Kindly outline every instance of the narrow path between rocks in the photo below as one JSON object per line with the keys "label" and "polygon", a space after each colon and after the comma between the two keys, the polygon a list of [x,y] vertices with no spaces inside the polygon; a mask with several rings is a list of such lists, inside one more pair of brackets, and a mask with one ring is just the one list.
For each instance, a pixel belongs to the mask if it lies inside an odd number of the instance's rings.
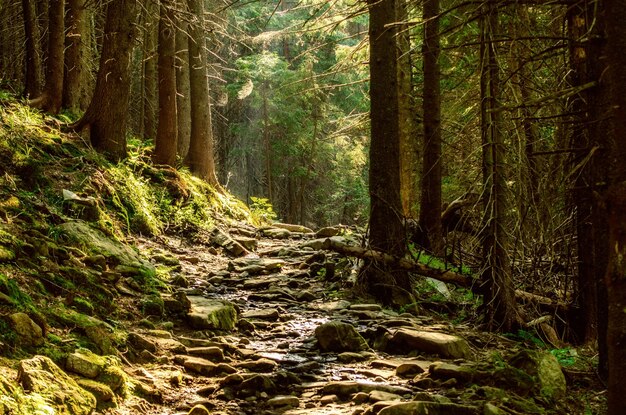
{"label": "narrow path between rocks", "polygon": [[151,240],[140,240],[140,247],[156,261],[172,266],[171,293],[164,295],[166,312],[174,323],[170,331],[145,328],[136,328],[129,339],[128,361],[133,362],[129,370],[146,400],[130,399],[110,414],[287,414],[438,414],[497,414],[498,408],[487,402],[503,398],[489,396],[491,389],[467,389],[465,383],[476,381],[479,373],[490,378],[494,373],[481,372],[479,362],[498,348],[505,349],[510,345],[506,339],[494,335],[487,339],[462,326],[453,327],[429,317],[396,312],[342,297],[341,283],[347,280],[351,271],[349,262],[335,254],[319,250],[322,241],[311,234],[275,232],[282,239],[254,238],[255,230],[244,226],[230,230],[230,235],[250,250],[241,257],[230,257],[201,240],[194,243],[171,237],[161,239],[161,244]]}

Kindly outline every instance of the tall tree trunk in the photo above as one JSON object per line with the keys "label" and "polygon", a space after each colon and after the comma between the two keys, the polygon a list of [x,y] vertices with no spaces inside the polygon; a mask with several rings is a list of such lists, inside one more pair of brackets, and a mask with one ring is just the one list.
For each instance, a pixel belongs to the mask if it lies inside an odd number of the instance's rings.
{"label": "tall tree trunk", "polygon": [[91,143],[95,149],[105,154],[114,161],[126,157],[127,153],[126,137],[131,79],[130,74],[130,66],[136,27],[137,0],[114,0],[108,4],[104,39],[95,89],[90,105],[82,118],[70,127],[77,130],[90,127],[90,135]]}
{"label": "tall tree trunk", "polygon": [[65,51],[65,73],[63,93],[63,107],[75,113],[85,109],[89,105],[87,94],[87,82],[86,78],[88,70],[85,54],[87,43],[85,39],[89,39],[89,24],[87,20],[87,16],[85,4],[85,0],[69,0],[66,16],[66,23],[67,29]]}
{"label": "tall tree trunk", "polygon": [[440,49],[438,17],[439,11],[439,0],[425,0],[423,14],[424,21],[423,66],[424,83],[423,93],[424,139],[421,196],[419,223],[422,230],[425,234],[425,248],[439,256],[443,256],[444,250],[441,216],[442,203],[441,182],[442,178],[441,157],[441,106],[439,57]]}
{"label": "tall tree trunk", "polygon": [[143,56],[143,92],[142,103],[143,125],[143,136],[144,140],[155,140],[157,132],[158,94],[158,61],[157,54],[159,11],[159,3],[156,1],[148,1],[143,10],[145,18],[144,23]]}
{"label": "tall tree trunk", "polygon": [[483,184],[484,214],[482,230],[483,258],[484,263],[481,275],[487,326],[492,330],[510,331],[521,322],[518,314],[511,275],[505,219],[507,210],[506,177],[504,170],[505,145],[501,130],[501,114],[499,110],[500,85],[498,64],[496,56],[495,36],[498,32],[497,0],[489,0],[484,7],[481,23],[480,59],[481,67],[481,130],[483,146]]}
{"label": "tall tree trunk", "polygon": [[213,140],[210,99],[208,79],[206,41],[204,30],[204,5],[203,0],[188,0],[188,6],[193,19],[189,26],[190,39],[189,44],[190,68],[190,97],[193,104],[191,110],[191,126],[190,145],[187,162],[193,174],[203,179],[213,186],[218,186],[215,168],[213,149]]}
{"label": "tall tree trunk", "polygon": [[262,85],[262,99],[263,135],[264,154],[266,181],[266,194],[270,203],[274,203],[273,196],[273,187],[272,164],[272,151],[270,131],[269,110],[268,96],[269,90],[268,81],[264,81]]}
{"label": "tall tree trunk", "polygon": [[[370,222],[369,245],[374,249],[402,257],[406,251],[406,243],[400,194],[400,142],[399,131],[397,67],[398,53],[396,36],[397,30],[391,23],[396,22],[396,0],[368,0],[370,19],[369,35],[370,39],[370,109],[371,131],[369,185],[370,203]],[[404,271],[374,262],[369,262],[363,269],[359,278],[359,284],[368,292],[385,304],[397,303],[404,304],[412,301],[412,291],[408,274]]]}
{"label": "tall tree trunk", "polygon": [[[611,152],[607,161],[611,161],[612,172],[607,197],[610,230],[608,267],[606,275],[606,285],[608,292],[608,333],[607,337],[609,377],[608,388],[608,415],[617,415],[626,413],[626,349],[626,205],[626,73],[622,70],[626,64],[626,28],[623,24],[626,20],[626,6],[622,0],[604,0],[606,16],[608,66],[611,84],[612,132]],[[602,15],[597,18],[603,19]]]}
{"label": "tall tree trunk", "polygon": [[578,273],[575,299],[578,306],[571,319],[572,328],[578,340],[592,345],[597,339],[599,352],[599,372],[604,379],[608,376],[607,347],[606,338],[608,306],[606,288],[601,278],[606,268],[609,254],[607,213],[603,203],[599,202],[596,195],[601,190],[597,185],[608,181],[607,147],[606,137],[611,133],[608,121],[610,89],[604,75],[607,68],[604,46],[604,20],[595,14],[599,8],[596,1],[588,0],[571,6],[568,15],[568,27],[570,39],[570,84],[575,87],[595,82],[594,86],[573,97],[570,103],[570,110],[576,117],[572,132],[571,147],[584,150],[573,157],[572,166],[583,164],[574,184],[574,200],[576,207],[576,218],[578,249]]}
{"label": "tall tree trunk", "polygon": [[23,15],[24,23],[26,47],[26,65],[25,88],[24,94],[28,97],[32,98],[39,97],[42,92],[42,64],[40,44],[40,33],[34,0],[22,0]]}
{"label": "tall tree trunk", "polygon": [[[190,90],[189,53],[188,49],[189,37],[187,33],[188,27],[187,23],[182,19],[178,19],[178,29],[176,35],[176,67],[177,107],[177,121],[178,129],[177,152],[179,157],[183,160],[186,158],[189,150],[191,129],[190,115],[191,111]],[[180,4],[180,6],[186,9],[186,4]]]}
{"label": "tall tree trunk", "polygon": [[44,110],[54,114],[58,113],[62,107],[63,87],[64,65],[64,28],[65,0],[50,0],[48,11],[48,35],[48,50],[45,85],[43,92],[40,96],[31,100],[30,105]]}
{"label": "tall tree trunk", "polygon": [[419,141],[416,133],[415,122],[415,111],[412,87],[412,67],[410,33],[408,23],[408,12],[409,2],[405,0],[397,1],[398,12],[397,21],[403,24],[398,26],[397,41],[399,49],[398,64],[398,99],[400,146],[400,164],[401,200],[404,218],[416,218],[417,214],[418,201],[418,175]]}
{"label": "tall tree trunk", "polygon": [[174,6],[174,1],[161,0],[160,11],[160,18],[158,38],[158,78],[159,102],[158,125],[153,161],[158,164],[164,164],[175,167],[177,150],[177,118],[176,95],[176,70],[175,66],[176,36]]}

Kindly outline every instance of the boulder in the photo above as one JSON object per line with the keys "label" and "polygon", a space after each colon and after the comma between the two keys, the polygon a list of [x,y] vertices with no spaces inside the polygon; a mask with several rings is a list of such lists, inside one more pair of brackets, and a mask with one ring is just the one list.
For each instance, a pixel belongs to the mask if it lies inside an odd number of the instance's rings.
{"label": "boulder", "polygon": [[304,233],[308,234],[310,233],[314,233],[314,231],[306,226],[294,224],[280,223],[274,223],[271,225],[275,228],[278,228],[285,229],[291,232],[300,233]]}
{"label": "boulder", "polygon": [[444,380],[455,379],[461,382],[472,381],[477,371],[472,366],[462,366],[444,362],[435,362],[428,368],[432,378]]}
{"label": "boulder", "polygon": [[208,360],[215,362],[220,362],[224,361],[224,355],[222,349],[218,347],[214,346],[207,347],[190,347],[186,349],[186,353],[190,355],[201,357]]}
{"label": "boulder", "polygon": [[115,395],[113,391],[109,386],[99,382],[89,379],[78,379],[77,382],[80,387],[84,389],[93,394],[96,399],[98,404],[114,401],[115,399]]}
{"label": "boulder", "polygon": [[10,316],[13,328],[17,334],[18,340],[22,346],[40,346],[44,344],[43,332],[42,328],[38,325],[25,313],[15,313]]}
{"label": "boulder", "polygon": [[210,234],[211,241],[212,243],[221,247],[234,256],[242,256],[248,253],[245,247],[238,242],[233,239],[226,233],[218,228],[214,228]]}
{"label": "boulder", "polygon": [[279,317],[279,313],[277,309],[269,308],[266,309],[252,310],[242,313],[241,317],[250,320],[257,320],[276,321]]}
{"label": "boulder", "polygon": [[556,358],[550,353],[540,351],[522,350],[513,356],[509,361],[510,365],[525,372],[535,380],[535,386],[543,397],[558,399],[563,397],[566,392],[566,381],[560,365]]}
{"label": "boulder", "polygon": [[278,239],[286,239],[292,236],[292,232],[286,229],[278,228],[268,228],[270,229],[265,229],[261,231],[264,236],[269,238]]}
{"label": "boulder", "polygon": [[318,326],[315,330],[315,336],[322,351],[327,352],[355,352],[369,349],[366,341],[356,330],[351,324],[338,321],[331,321]]}
{"label": "boulder", "polygon": [[277,408],[282,407],[299,407],[299,399],[295,396],[277,396],[272,398],[267,401],[267,405],[271,407]]}
{"label": "boulder", "polygon": [[126,269],[133,269],[138,273],[147,273],[151,275],[155,275],[155,267],[147,261],[142,258],[136,251],[114,239],[110,238],[101,231],[90,226],[88,223],[81,220],[76,220],[59,225],[59,229],[67,236],[70,244],[79,248],[92,255],[103,255],[107,260],[107,262],[117,265],[121,265]]}
{"label": "boulder", "polygon": [[233,304],[227,301],[209,299],[199,296],[188,296],[191,303],[191,308],[187,315],[187,320],[193,328],[202,330],[205,329],[231,330],[236,326],[237,320],[237,313]]}
{"label": "boulder", "polygon": [[30,393],[34,393],[39,395],[53,408],[56,415],[88,415],[92,413],[96,407],[97,401],[93,394],[80,387],[75,381],[55,364],[52,360],[47,357],[41,356],[36,356],[31,359],[23,360],[19,363],[18,370],[18,381],[23,388]]}
{"label": "boulder", "polygon": [[437,332],[423,331],[415,330],[407,328],[401,328],[391,333],[384,347],[384,351],[395,354],[408,353],[415,351],[419,353],[425,353],[438,355],[447,358],[468,358],[470,354],[469,346],[466,340],[460,337]]}

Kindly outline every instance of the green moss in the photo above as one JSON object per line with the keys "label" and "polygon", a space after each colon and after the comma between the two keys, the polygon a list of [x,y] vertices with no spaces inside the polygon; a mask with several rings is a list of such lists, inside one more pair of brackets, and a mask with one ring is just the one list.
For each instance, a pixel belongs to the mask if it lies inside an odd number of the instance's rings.
{"label": "green moss", "polygon": [[160,295],[151,295],[147,297],[142,301],[142,311],[144,315],[151,316],[162,317],[164,313],[164,302]]}
{"label": "green moss", "polygon": [[14,305],[18,311],[31,311],[36,309],[33,302],[32,298],[21,289],[15,279],[9,278],[5,275],[0,273],[0,291],[7,295],[12,301]]}

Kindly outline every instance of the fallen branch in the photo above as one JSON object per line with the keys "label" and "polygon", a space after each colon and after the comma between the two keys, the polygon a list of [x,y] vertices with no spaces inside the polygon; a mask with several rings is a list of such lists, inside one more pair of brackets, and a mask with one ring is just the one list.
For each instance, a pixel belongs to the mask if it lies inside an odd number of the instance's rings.
{"label": "fallen branch", "polygon": [[471,285],[472,281],[471,279],[462,275],[449,270],[439,270],[420,263],[415,262],[409,259],[396,257],[382,252],[355,246],[351,246],[328,238],[323,242],[322,249],[329,250],[345,255],[369,260],[399,267],[399,268],[448,283],[453,283],[463,287],[467,287]]}
{"label": "fallen branch", "polygon": [[519,299],[538,304],[549,308],[555,310],[559,310],[566,311],[569,309],[569,305],[562,301],[554,300],[550,298],[527,292],[518,289],[515,292],[516,297]]}

